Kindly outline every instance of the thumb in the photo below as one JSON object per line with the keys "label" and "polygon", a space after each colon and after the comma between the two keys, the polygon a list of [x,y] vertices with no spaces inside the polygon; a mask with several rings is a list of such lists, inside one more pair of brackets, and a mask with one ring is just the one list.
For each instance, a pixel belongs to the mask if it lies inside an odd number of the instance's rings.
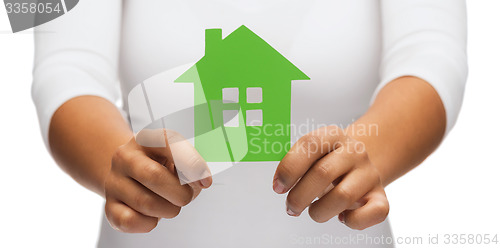
{"label": "thumb", "polygon": [[206,162],[191,144],[188,140],[187,140],[178,132],[168,129],[142,129],[136,136],[136,141],[139,145],[143,146],[146,153],[153,159],[163,164],[168,168],[177,172],[181,184],[192,184],[196,182],[203,188],[208,188],[212,182],[211,173]]}
{"label": "thumb", "polygon": [[170,149],[167,137],[167,131],[162,128],[158,129],[143,129],[135,135],[135,141],[146,154],[146,155],[152,159],[168,168],[172,173],[175,173],[175,169],[173,157]]}

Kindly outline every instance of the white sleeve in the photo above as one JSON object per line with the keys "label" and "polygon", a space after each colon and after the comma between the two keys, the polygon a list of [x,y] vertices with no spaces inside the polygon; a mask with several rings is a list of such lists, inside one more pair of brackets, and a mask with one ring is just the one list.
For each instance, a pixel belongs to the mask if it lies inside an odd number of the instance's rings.
{"label": "white sleeve", "polygon": [[79,2],[73,9],[62,16],[54,20],[35,28],[35,54],[33,74],[32,97],[36,107],[44,142],[49,150],[48,141],[48,134],[51,117],[54,113],[63,103],[76,96],[89,95],[100,96],[114,103],[118,100],[120,94],[117,69],[121,20],[121,0],[85,0]]}
{"label": "white sleeve", "polygon": [[383,43],[383,52],[380,70],[381,81],[375,92],[374,96],[388,83],[401,76],[413,76],[421,78],[431,84],[440,96],[446,112],[446,135],[451,130],[457,119],[461,106],[468,72],[466,48],[467,37],[466,10],[465,0],[381,0]]}

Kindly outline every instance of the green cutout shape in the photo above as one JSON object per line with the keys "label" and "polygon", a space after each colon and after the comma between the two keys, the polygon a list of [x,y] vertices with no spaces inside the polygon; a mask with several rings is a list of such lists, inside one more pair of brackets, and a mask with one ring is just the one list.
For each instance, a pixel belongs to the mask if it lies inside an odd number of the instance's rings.
{"label": "green cutout shape", "polygon": [[[291,80],[307,80],[311,79],[259,36],[243,25],[222,40],[222,29],[207,29],[205,33],[205,55],[192,67],[175,80],[176,83],[194,83],[194,106],[206,106],[195,110],[195,147],[207,162],[220,162],[277,161],[281,160],[290,148],[291,96]],[[237,100],[230,102],[223,100],[223,93],[224,88],[238,88]],[[233,110],[233,116],[238,119],[235,126],[227,126],[228,122],[224,120],[223,111]],[[256,101],[247,99],[247,88],[262,88]],[[260,110],[252,112],[250,116],[257,117],[256,122],[247,123],[247,111]],[[258,94],[259,90],[249,90]]]}

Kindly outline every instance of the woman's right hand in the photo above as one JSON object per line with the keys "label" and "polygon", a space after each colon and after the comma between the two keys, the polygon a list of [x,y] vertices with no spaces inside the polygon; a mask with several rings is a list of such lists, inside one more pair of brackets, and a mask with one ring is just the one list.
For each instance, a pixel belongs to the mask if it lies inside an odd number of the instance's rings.
{"label": "woman's right hand", "polygon": [[[146,147],[139,145],[135,138],[130,139],[129,142],[119,147],[113,154],[111,170],[105,180],[105,195],[106,199],[105,212],[108,220],[112,227],[120,231],[130,233],[146,233],[154,229],[161,218],[173,218],[178,215],[182,207],[187,205],[200,193],[201,189],[210,187],[212,179],[206,163],[191,145],[175,132],[162,130],[164,137],[168,137],[169,142],[165,142],[167,147]],[[188,173],[182,173],[186,175],[192,172],[200,176],[188,184],[181,184],[177,172],[179,165],[174,165],[171,148],[175,154],[177,162],[181,160],[185,161],[184,166]],[[191,167],[186,169],[186,164]]]}

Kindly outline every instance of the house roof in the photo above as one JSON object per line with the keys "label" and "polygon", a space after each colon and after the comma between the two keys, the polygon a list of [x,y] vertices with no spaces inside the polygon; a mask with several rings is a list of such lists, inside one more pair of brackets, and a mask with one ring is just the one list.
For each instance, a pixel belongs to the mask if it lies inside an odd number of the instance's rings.
{"label": "house roof", "polygon": [[250,80],[257,80],[262,78],[281,81],[286,80],[307,80],[310,78],[300,70],[270,45],[265,41],[245,26],[243,25],[222,40],[222,29],[206,29],[206,43],[205,56],[201,59],[191,68],[174,81],[177,82],[199,82],[207,78],[213,79],[219,77],[223,77],[228,80],[231,76]]}

